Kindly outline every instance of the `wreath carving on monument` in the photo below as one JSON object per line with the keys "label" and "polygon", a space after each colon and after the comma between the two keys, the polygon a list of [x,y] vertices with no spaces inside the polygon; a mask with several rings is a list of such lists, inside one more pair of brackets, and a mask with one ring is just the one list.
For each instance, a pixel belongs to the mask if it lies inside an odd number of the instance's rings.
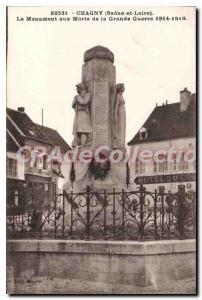
{"label": "wreath carving on monument", "polygon": [[105,177],[109,174],[110,168],[110,160],[108,159],[106,159],[106,155],[100,152],[99,157],[101,159],[106,161],[101,162],[97,162],[95,158],[92,159],[89,166],[90,171],[93,176],[95,180],[98,179],[104,180]]}

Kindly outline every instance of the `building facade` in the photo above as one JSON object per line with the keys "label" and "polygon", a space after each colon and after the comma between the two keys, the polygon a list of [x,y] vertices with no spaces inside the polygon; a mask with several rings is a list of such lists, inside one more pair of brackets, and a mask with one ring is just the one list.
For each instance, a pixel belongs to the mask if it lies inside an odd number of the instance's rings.
{"label": "building facade", "polygon": [[[48,159],[48,153],[50,154],[54,147],[58,147],[63,154],[71,148],[69,146],[56,130],[43,126],[34,123],[25,112],[21,106],[17,111],[12,109],[7,108],[7,178],[7,199],[12,202],[29,201],[28,197],[32,197],[38,198],[35,196],[46,193],[50,195],[61,191],[61,188],[65,181],[65,177],[62,173],[62,161],[52,159]],[[26,199],[24,199],[25,191],[26,193]],[[43,153],[42,149],[46,149]]]}
{"label": "building facade", "polygon": [[186,191],[196,191],[196,95],[191,93],[186,88],[180,92],[180,102],[169,104],[167,102],[161,106],[156,106],[146,121],[134,137],[128,144],[137,154],[135,161],[131,162],[131,183],[135,182],[136,187],[142,184],[150,191],[161,190],[174,192],[177,192],[179,185],[184,185]]}

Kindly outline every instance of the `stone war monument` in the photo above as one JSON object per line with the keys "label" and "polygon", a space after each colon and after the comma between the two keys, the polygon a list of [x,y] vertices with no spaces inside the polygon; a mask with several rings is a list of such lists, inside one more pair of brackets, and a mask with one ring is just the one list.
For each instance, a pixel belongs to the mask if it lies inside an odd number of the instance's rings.
{"label": "stone war monument", "polygon": [[[125,135],[126,127],[125,104],[123,96],[125,86],[121,83],[116,84],[116,69],[114,63],[114,54],[108,48],[101,46],[97,46],[87,50],[84,54],[84,63],[82,67],[81,83],[76,84],[76,90],[77,94],[73,100],[72,107],[75,111],[75,115],[73,127],[73,133],[74,139],[72,143],[73,148],[73,152],[80,151],[87,149],[92,151],[93,155],[92,159],[88,161],[82,162],[78,160],[72,163],[70,176],[71,182],[74,186],[74,190],[79,191],[84,190],[88,184],[93,190],[110,190],[114,188],[119,189],[126,188],[127,163],[124,161],[115,162],[118,152],[125,154]],[[65,189],[70,190],[70,184],[66,183]],[[113,161],[109,159],[111,153],[114,152]],[[99,161],[95,160],[97,154]]]}

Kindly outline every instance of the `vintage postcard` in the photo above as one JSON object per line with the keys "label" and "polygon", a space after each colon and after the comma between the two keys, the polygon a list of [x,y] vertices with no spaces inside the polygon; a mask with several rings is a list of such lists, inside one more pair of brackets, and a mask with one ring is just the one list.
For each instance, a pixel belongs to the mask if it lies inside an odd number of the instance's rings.
{"label": "vintage postcard", "polygon": [[175,294],[196,294],[196,212],[197,208],[196,185],[196,8],[189,6],[32,6],[7,6],[7,63],[6,152],[7,174],[6,216],[7,234],[7,294],[126,294],[160,294],[164,295]]}

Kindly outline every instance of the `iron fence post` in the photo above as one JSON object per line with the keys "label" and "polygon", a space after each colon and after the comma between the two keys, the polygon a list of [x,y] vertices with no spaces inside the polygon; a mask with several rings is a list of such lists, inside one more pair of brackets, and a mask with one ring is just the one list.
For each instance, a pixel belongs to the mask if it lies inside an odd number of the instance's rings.
{"label": "iron fence post", "polygon": [[122,237],[124,241],[125,235],[125,200],[124,189],[122,189]]}
{"label": "iron fence post", "polygon": [[54,236],[56,240],[57,234],[57,223],[56,208],[56,203],[57,199],[56,198],[56,193],[54,189],[54,195],[53,193],[54,199]]}
{"label": "iron fence post", "polygon": [[130,183],[130,170],[129,163],[127,160],[126,165],[126,180],[127,190]]}
{"label": "iron fence post", "polygon": [[154,199],[154,223],[155,237],[156,241],[158,239],[157,226],[157,190],[155,190]]}
{"label": "iron fence post", "polygon": [[73,206],[72,208],[73,204],[73,192],[71,189],[70,200],[70,207],[71,213],[70,228],[70,235],[72,238],[73,228],[72,229],[73,225],[72,227],[73,221]]}
{"label": "iron fence post", "polygon": [[113,238],[115,241],[115,213],[116,215],[115,208],[115,188],[113,188],[113,209],[112,213],[113,219]]}
{"label": "iron fence post", "polygon": [[185,238],[184,233],[185,214],[185,186],[183,185],[179,185],[178,188],[178,228],[180,236],[180,239],[184,239]]}
{"label": "iron fence post", "polygon": [[22,214],[22,221],[21,232],[21,236],[23,239],[24,235],[24,214]]}
{"label": "iron fence post", "polygon": [[87,206],[86,215],[86,237],[88,241],[90,234],[90,188],[91,187],[87,186],[86,193],[86,208]]}
{"label": "iron fence post", "polygon": [[140,238],[142,239],[144,235],[144,219],[143,221],[144,213],[143,209],[144,201],[144,190],[143,185],[140,185],[140,191],[139,189],[140,193]]}
{"label": "iron fence post", "polygon": [[65,224],[64,223],[65,219],[64,221],[65,211],[65,193],[63,190],[62,199],[63,203],[61,204],[63,205],[62,208],[62,217],[63,215],[62,224],[62,234],[64,240],[64,228]]}
{"label": "iron fence post", "polygon": [[194,196],[195,194],[193,193],[193,201],[192,199],[193,203],[192,202],[193,212],[192,216],[193,220],[193,233],[195,239],[196,236],[196,227],[197,221],[196,206],[196,196]]}
{"label": "iron fence post", "polygon": [[161,208],[162,222],[161,226],[162,232],[162,240],[164,237],[164,224],[165,226],[164,221],[165,214],[164,201],[164,190],[160,190],[161,198]]}
{"label": "iron fence post", "polygon": [[168,226],[169,240],[171,236],[170,235],[171,220],[171,193],[169,190],[168,195],[168,212],[169,222]]}
{"label": "iron fence post", "polygon": [[106,214],[107,200],[106,190],[104,190],[104,238],[106,239],[107,230],[106,225]]}
{"label": "iron fence post", "polygon": [[15,235],[15,217],[13,214],[12,219],[12,226],[13,230],[12,235],[12,239]]}

